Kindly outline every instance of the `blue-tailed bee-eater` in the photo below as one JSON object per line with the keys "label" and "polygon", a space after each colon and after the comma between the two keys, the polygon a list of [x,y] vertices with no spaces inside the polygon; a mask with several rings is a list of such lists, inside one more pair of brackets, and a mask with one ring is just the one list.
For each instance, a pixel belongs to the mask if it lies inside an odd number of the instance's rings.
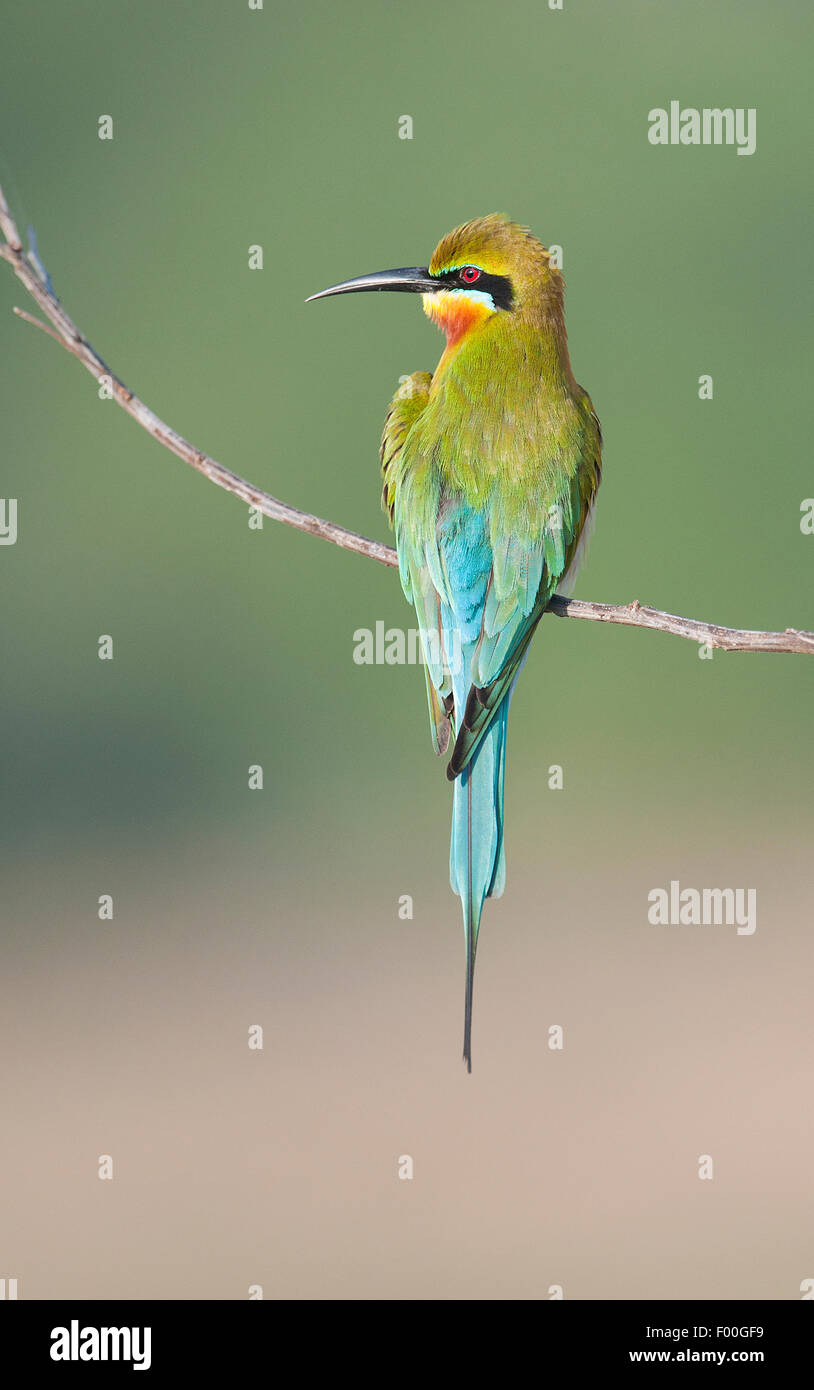
{"label": "blue-tailed bee-eater", "polygon": [[507,719],[512,695],[534,631],[555,592],[569,592],[588,530],[601,472],[601,430],[589,396],[572,375],[564,319],[564,279],[545,247],[528,230],[494,214],[458,227],[440,241],[428,267],[405,268],[364,275],[326,289],[312,299],[358,291],[403,291],[421,294],[425,312],[446,333],[446,346],[434,373],[417,372],[402,381],[387,412],[381,445],[383,503],[395,532],[402,586],[418,617],[424,657],[432,737],[438,755],[453,746],[446,773],[454,785],[450,866],[451,885],[462,901],[466,954],[464,1059],[470,1072],[473,971],[484,898],[503,893],[505,877],[503,802]]}

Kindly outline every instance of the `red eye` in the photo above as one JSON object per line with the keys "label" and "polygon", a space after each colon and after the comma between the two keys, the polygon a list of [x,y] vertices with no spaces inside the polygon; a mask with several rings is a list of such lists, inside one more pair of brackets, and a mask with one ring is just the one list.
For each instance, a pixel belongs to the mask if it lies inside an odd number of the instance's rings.
{"label": "red eye", "polygon": [[474,266],[467,266],[461,269],[460,275],[462,280],[469,284],[476,282],[480,278],[482,273],[480,269]]}

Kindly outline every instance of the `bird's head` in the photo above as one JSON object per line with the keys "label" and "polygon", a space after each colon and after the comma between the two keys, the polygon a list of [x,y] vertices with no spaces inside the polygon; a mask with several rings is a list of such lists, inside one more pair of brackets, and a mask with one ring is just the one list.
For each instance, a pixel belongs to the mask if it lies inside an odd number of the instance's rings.
{"label": "bird's head", "polygon": [[499,316],[538,316],[562,312],[563,280],[542,243],[527,230],[497,213],[465,224],[446,235],[437,246],[428,267],[412,267],[364,275],[329,288],[309,298],[315,299],[343,293],[384,290],[421,293],[425,312],[446,334],[449,348],[457,344],[472,331]]}

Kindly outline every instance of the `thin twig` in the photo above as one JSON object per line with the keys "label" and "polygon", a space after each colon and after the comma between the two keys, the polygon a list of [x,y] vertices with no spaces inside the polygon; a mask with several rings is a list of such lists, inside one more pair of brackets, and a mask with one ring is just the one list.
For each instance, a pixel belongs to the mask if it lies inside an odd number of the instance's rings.
{"label": "thin twig", "polygon": [[[23,250],[18,230],[0,187],[0,229],[6,244],[0,243],[0,258],[6,260],[56,331],[24,311],[15,308],[15,314],[49,334],[76,357],[100,384],[104,382],[119,405],[151,436],[215,484],[238,497],[267,517],[394,568],[398,563],[396,552],[390,547],[284,503],[240,477],[183,438],[126,387],[91,346],[50,291]],[[550,601],[549,610],[557,616],[656,629],[725,650],[803,653],[814,653],[814,633],[787,628],[783,633],[733,629],[689,619],[642,606],[636,601],[629,605],[613,605],[556,597]]]}
{"label": "thin twig", "polygon": [[27,322],[40,329],[55,341],[61,345],[70,347],[73,352],[71,345],[65,343],[63,339],[51,328],[40,320],[17,306],[13,306],[13,313]]}
{"label": "thin twig", "polygon": [[630,605],[613,605],[569,599],[556,595],[549,603],[548,610],[557,616],[590,620],[659,630],[723,650],[804,653],[814,653],[814,633],[788,628],[781,632],[733,629],[686,618],[640,605],[635,599]]}

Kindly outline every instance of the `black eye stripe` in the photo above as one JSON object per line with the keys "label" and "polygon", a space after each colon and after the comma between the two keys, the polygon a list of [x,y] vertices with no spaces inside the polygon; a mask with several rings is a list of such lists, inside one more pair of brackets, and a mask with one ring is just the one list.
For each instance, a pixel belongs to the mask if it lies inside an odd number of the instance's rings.
{"label": "black eye stripe", "polygon": [[438,273],[437,278],[440,283],[453,288],[473,289],[491,294],[495,307],[504,310],[510,310],[513,306],[514,299],[511,281],[508,277],[489,274],[483,270],[476,281],[468,282],[462,278],[461,271],[466,267],[462,267]]}

